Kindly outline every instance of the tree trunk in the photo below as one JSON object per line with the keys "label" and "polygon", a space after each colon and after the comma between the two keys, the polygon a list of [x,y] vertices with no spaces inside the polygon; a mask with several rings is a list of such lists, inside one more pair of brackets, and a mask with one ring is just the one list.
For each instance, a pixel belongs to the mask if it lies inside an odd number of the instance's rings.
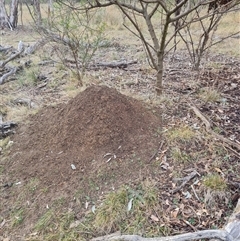
{"label": "tree trunk", "polygon": [[40,26],[42,21],[41,11],[40,6],[40,0],[33,0],[33,3],[34,15],[37,26]]}
{"label": "tree trunk", "polygon": [[48,23],[50,27],[51,25],[51,24],[52,20],[51,22],[53,15],[54,11],[53,4],[53,0],[48,0]]}
{"label": "tree trunk", "polygon": [[156,91],[157,95],[162,95],[163,91],[163,82],[162,84],[163,76],[163,67],[164,69],[163,64],[164,52],[160,51],[157,54],[157,68],[156,85]]}
{"label": "tree trunk", "polygon": [[5,6],[5,0],[0,0],[0,28],[3,29],[7,27],[10,27],[11,28],[10,24],[9,24],[7,12]]}
{"label": "tree trunk", "polygon": [[17,27],[18,19],[18,6],[19,0],[13,0],[11,1],[10,12],[9,21],[12,27],[12,28],[16,28]]}

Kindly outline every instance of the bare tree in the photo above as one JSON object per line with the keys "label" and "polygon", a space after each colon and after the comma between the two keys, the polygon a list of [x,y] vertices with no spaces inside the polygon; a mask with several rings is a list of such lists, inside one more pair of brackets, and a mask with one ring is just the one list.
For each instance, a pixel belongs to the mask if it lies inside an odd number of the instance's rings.
{"label": "bare tree", "polygon": [[0,26],[2,29],[5,28],[10,28],[12,30],[17,27],[18,17],[18,0],[12,0],[11,3],[10,8],[10,12],[9,16],[6,10],[5,3],[5,1],[4,0],[0,0]]}
{"label": "bare tree", "polygon": [[181,40],[185,45],[190,56],[192,65],[194,70],[199,70],[200,64],[203,57],[206,52],[213,46],[227,39],[235,36],[239,34],[240,32],[239,30],[234,30],[223,37],[219,38],[215,41],[213,40],[214,36],[217,31],[223,17],[227,13],[231,11],[236,11],[238,10],[233,8],[237,5],[237,1],[229,0],[216,0],[208,5],[208,10],[204,8],[196,8],[190,15],[183,18],[179,20],[175,30],[176,36],[180,36]]}
{"label": "bare tree", "polygon": [[[140,0],[138,1],[134,0],[130,1],[112,0],[100,1],[102,0],[88,0],[88,9],[103,7],[107,7],[111,5],[116,5],[121,10],[124,15],[124,26],[137,37],[141,40],[147,54],[149,62],[152,68],[156,70],[156,91],[158,95],[162,94],[163,88],[164,57],[170,50],[174,48],[174,37],[176,37],[176,32],[179,31],[180,20],[188,18],[190,20],[181,24],[181,28],[187,27],[192,22],[201,20],[209,17],[209,14],[199,15],[196,19],[190,18],[192,16],[197,17],[193,14],[199,9],[203,8],[207,9],[210,3],[217,1],[205,0],[172,0],[167,1],[153,0]],[[140,23],[140,19],[143,19],[148,32],[144,33]],[[233,0],[232,6],[239,4],[239,0]],[[154,16],[158,16],[158,20],[157,22]],[[214,4],[213,8],[215,8]]]}

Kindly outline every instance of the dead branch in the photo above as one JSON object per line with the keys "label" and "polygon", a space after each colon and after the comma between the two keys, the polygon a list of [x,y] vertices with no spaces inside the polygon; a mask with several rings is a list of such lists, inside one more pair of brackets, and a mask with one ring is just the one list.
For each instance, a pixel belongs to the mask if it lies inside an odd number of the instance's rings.
{"label": "dead branch", "polygon": [[2,75],[0,79],[0,85],[4,84],[6,81],[7,83],[6,79],[10,76],[16,73],[17,69],[17,67],[12,68],[9,72],[8,72]]}
{"label": "dead branch", "polygon": [[197,117],[199,117],[203,122],[206,128],[206,130],[216,138],[229,145],[230,146],[237,148],[239,150],[240,150],[240,146],[239,144],[228,139],[214,132],[211,128],[211,124],[207,119],[196,106],[192,105],[190,106],[192,110],[193,110]]}
{"label": "dead branch", "polygon": [[116,233],[104,236],[91,239],[91,241],[146,241],[190,241],[204,239],[216,239],[226,241],[240,241],[240,231],[239,233],[240,227],[240,199],[239,199],[237,204],[233,213],[230,217],[227,224],[226,225],[223,230],[207,230],[199,231],[191,233],[182,234],[174,236],[164,237],[146,238],[136,235],[121,235],[120,232],[116,232]]}
{"label": "dead branch", "polygon": [[128,62],[124,61],[121,61],[117,62],[110,62],[112,63],[107,62],[97,63],[93,66],[98,67],[103,67],[107,68],[105,67],[112,68],[127,68],[129,64],[130,65],[135,64],[138,62],[136,61],[132,61]]}
{"label": "dead branch", "polygon": [[4,61],[0,62],[0,68],[2,68],[9,62],[18,57],[23,53],[24,49],[21,49],[23,50],[12,55]]}
{"label": "dead branch", "polygon": [[16,99],[12,102],[18,105],[24,105],[30,108],[36,108],[36,104],[30,99],[24,98],[18,98]]}
{"label": "dead branch", "polygon": [[18,125],[14,122],[10,122],[12,121],[8,122],[0,123],[0,138],[3,138],[9,136],[10,134],[14,134],[14,132],[13,128],[14,128]]}
{"label": "dead branch", "polygon": [[156,156],[161,150],[164,143],[165,142],[161,142],[158,147],[156,151],[151,157],[148,161],[149,164]]}
{"label": "dead branch", "polygon": [[200,231],[196,232],[183,234],[174,236],[164,237],[146,238],[136,235],[121,235],[117,234],[102,236],[104,237],[98,237],[90,240],[93,241],[190,241],[203,239],[210,238],[214,238],[219,240],[228,241],[238,241],[232,237],[227,231],[223,230],[203,230],[205,231]]}
{"label": "dead branch", "polygon": [[43,38],[41,39],[32,45],[26,48],[24,52],[25,55],[29,55],[32,54],[38,49],[42,47],[47,43],[50,41],[46,38]]}
{"label": "dead branch", "polygon": [[172,191],[173,194],[177,192],[183,188],[187,183],[197,175],[199,175],[199,174],[198,172],[194,170],[193,172],[192,172],[187,176],[183,178],[180,179],[183,180],[182,184],[178,187]]}
{"label": "dead branch", "polygon": [[[137,64],[137,61],[135,60],[131,61],[124,61],[106,62],[102,62],[91,64],[88,65],[87,69],[96,70],[100,69],[101,67],[104,68],[119,68],[124,69],[128,67],[130,65]],[[64,59],[64,63],[69,64],[71,64],[74,65],[70,67],[75,68],[76,68],[75,63],[77,62],[74,60],[68,59]],[[79,64],[79,67],[81,67],[81,64]]]}

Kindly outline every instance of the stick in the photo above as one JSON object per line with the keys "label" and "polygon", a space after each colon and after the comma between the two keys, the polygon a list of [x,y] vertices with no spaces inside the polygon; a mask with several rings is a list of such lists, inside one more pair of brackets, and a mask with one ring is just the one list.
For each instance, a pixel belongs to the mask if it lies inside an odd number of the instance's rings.
{"label": "stick", "polygon": [[216,133],[211,129],[211,125],[209,121],[207,119],[196,106],[190,106],[196,115],[202,120],[206,127],[206,129],[207,131],[218,139],[229,145],[238,149],[239,151],[240,149],[240,145],[220,135]]}
{"label": "stick", "polygon": [[148,161],[149,164],[156,156],[160,150],[161,150],[164,143],[165,142],[161,142],[159,145],[157,150],[151,157]]}
{"label": "stick", "polygon": [[184,187],[187,183],[188,182],[197,175],[199,175],[197,171],[193,170],[195,171],[192,172],[187,176],[181,179],[183,180],[183,181],[181,185],[177,188],[172,191],[173,194],[177,192]]}

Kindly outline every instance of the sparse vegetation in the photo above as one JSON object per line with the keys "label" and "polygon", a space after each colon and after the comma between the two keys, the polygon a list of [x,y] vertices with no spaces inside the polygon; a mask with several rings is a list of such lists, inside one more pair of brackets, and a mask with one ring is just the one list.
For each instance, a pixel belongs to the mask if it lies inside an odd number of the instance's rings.
{"label": "sparse vegetation", "polygon": [[184,143],[191,141],[196,135],[193,129],[192,129],[188,126],[187,125],[183,126],[175,127],[171,129],[166,132],[166,136],[168,141],[174,143],[179,142]]}
{"label": "sparse vegetation", "polygon": [[[67,72],[69,67],[58,61],[47,65],[38,65],[44,55],[44,60],[56,59],[57,55],[49,44],[45,45],[33,55],[22,56],[21,60],[34,59],[32,65],[20,72],[16,73],[12,80],[0,87],[0,121],[16,120],[19,125],[15,135],[0,140],[0,184],[1,188],[0,203],[0,225],[6,238],[24,235],[28,241],[88,241],[97,236],[117,231],[127,234],[138,234],[145,237],[167,236],[178,233],[188,232],[193,226],[197,229],[222,228],[227,218],[234,208],[232,197],[236,189],[230,188],[229,180],[239,180],[239,165],[237,149],[215,138],[210,134],[205,132],[203,123],[192,112],[189,107],[193,102],[214,125],[212,129],[217,133],[238,143],[239,136],[238,125],[238,77],[239,69],[238,60],[235,55],[229,58],[229,53],[236,54],[237,38],[233,38],[227,43],[222,41],[217,49],[214,45],[214,54],[209,48],[207,61],[203,60],[204,67],[197,73],[191,71],[190,60],[180,42],[174,56],[166,55],[166,87],[164,95],[159,98],[155,96],[154,86],[155,74],[149,67],[141,43],[122,27],[121,13],[112,5],[110,8],[100,9],[90,21],[94,25],[104,26],[105,39],[94,52],[90,68],[85,68],[84,86],[79,89],[76,74]],[[78,133],[80,120],[75,116],[83,107],[79,102],[75,113],[68,118],[77,119],[74,125],[64,122],[66,128],[58,129],[66,114],[57,119],[56,124],[45,126],[46,131],[54,133],[51,138],[46,138],[45,132],[37,129],[62,110],[62,106],[67,106],[69,113],[72,107],[68,106],[69,100],[88,87],[99,84],[107,85],[148,104],[148,110],[156,116],[162,115],[162,127],[153,133],[152,139],[140,136],[144,149],[139,151],[136,146],[136,135],[128,139],[121,138],[121,144],[115,145],[118,140],[113,136],[121,126],[108,130],[111,145],[103,148],[98,146],[90,149],[89,156],[83,156],[85,145],[82,134],[78,139],[73,139],[73,133]],[[100,100],[105,100],[108,106],[112,101],[107,95],[97,96],[94,103],[85,103],[86,106],[99,105],[94,117],[84,119],[84,131],[91,131],[91,141],[86,141],[88,145],[101,143],[103,139],[100,131],[95,137],[93,131],[89,126],[96,116],[100,118],[93,125],[98,125],[102,117],[108,125],[112,116],[111,110],[101,117],[105,105],[99,106]],[[1,35],[2,46],[9,45],[16,46],[20,38],[25,43],[30,45],[38,39],[39,35],[25,25],[30,16],[24,15],[24,27],[16,32],[7,32]],[[219,39],[223,36],[227,28],[230,32],[237,29],[231,24],[236,22],[236,13],[232,12],[224,18],[224,26],[219,25]],[[114,63],[136,59],[138,63],[122,68],[98,67],[98,63]],[[199,173],[176,193],[171,192],[179,186],[192,169]],[[37,109],[14,102],[18,98],[28,98],[36,104]],[[48,115],[44,112],[36,117],[29,117],[29,113],[35,113],[49,105]],[[139,118],[141,135],[144,135],[145,125],[143,118]],[[31,138],[23,139],[31,125]],[[56,151],[56,145],[63,140],[61,150]],[[36,163],[42,163],[42,168],[33,169]],[[143,22],[139,21],[139,27],[146,32]],[[47,181],[44,175],[50,170],[51,175]],[[26,145],[22,150],[18,148],[24,141]],[[152,142],[151,147],[147,152],[145,146]],[[109,152],[112,159],[102,157]],[[133,143],[134,148],[128,148],[127,143]],[[76,170],[71,169],[71,163],[76,164]],[[129,105],[118,111],[129,110]],[[66,138],[66,133],[72,133],[71,138]],[[36,145],[37,140],[43,140],[41,145]],[[23,159],[21,153],[26,151],[27,155]],[[123,123],[124,128],[132,123]],[[64,168],[56,169],[64,163]],[[76,178],[75,183],[71,183],[72,178]],[[56,139],[60,132],[62,138]],[[91,107],[85,112],[92,112]],[[72,32],[78,33],[75,27]],[[179,180],[176,184],[174,178]],[[72,29],[71,23],[68,27]]]}
{"label": "sparse vegetation", "polygon": [[206,103],[208,102],[213,103],[219,101],[220,101],[221,96],[218,90],[217,90],[213,88],[208,87],[206,88],[205,88],[201,90],[199,95],[200,99],[201,99]]}

